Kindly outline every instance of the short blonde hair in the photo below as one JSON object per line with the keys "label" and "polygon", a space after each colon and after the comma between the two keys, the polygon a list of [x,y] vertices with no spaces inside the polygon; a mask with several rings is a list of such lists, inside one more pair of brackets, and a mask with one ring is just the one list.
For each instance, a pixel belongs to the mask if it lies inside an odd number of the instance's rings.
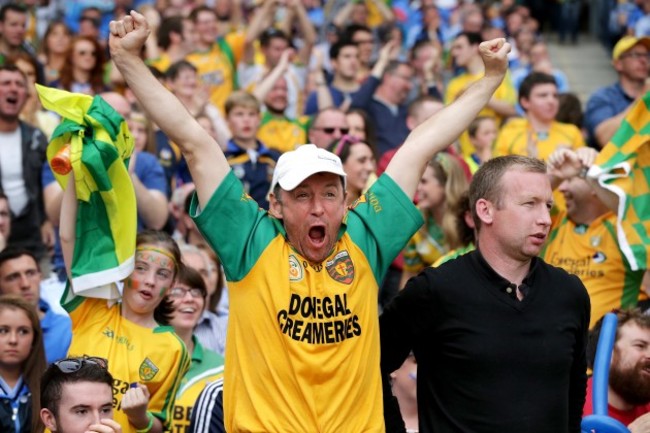
{"label": "short blonde hair", "polygon": [[260,103],[252,94],[244,91],[235,91],[228,97],[225,103],[225,112],[227,117],[233,109],[237,107],[241,107],[253,109],[259,114],[261,110]]}

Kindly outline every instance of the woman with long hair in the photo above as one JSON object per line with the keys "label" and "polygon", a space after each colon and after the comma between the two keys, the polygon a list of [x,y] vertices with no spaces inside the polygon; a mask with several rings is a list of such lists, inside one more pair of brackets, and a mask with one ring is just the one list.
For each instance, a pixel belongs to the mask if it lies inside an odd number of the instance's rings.
{"label": "woman with long hair", "polygon": [[94,96],[107,90],[105,83],[104,70],[104,62],[105,62],[103,49],[97,40],[87,36],[75,36],[72,41],[66,55],[66,59],[60,72],[59,79],[52,83],[52,86],[75,93],[82,93]]}
{"label": "woman with long hair", "polygon": [[404,265],[400,287],[404,287],[407,280],[432,264],[449,250],[449,245],[455,241],[446,238],[443,226],[447,217],[449,203],[456,203],[461,195],[468,189],[468,182],[460,163],[451,155],[441,152],[429,161],[418,185],[417,191],[418,205],[425,222],[418,232],[410,239],[404,250]]}
{"label": "woman with long hair", "polygon": [[37,432],[41,430],[39,413],[40,405],[40,376],[46,367],[45,354],[42,337],[42,331],[38,315],[33,306],[17,295],[1,295],[0,300],[0,430],[4,433],[24,433]]}
{"label": "woman with long hair", "polygon": [[[145,231],[137,235],[133,272],[124,280],[119,302],[93,298],[74,292],[74,285],[65,289],[61,305],[70,313],[73,336],[69,352],[71,356],[86,355],[108,359],[109,372],[114,376],[115,419],[122,427],[124,433],[140,431],[159,433],[168,429],[172,420],[173,401],[182,377],[189,367],[190,360],[183,343],[168,325],[174,305],[165,295],[173,285],[182,267],[180,252],[176,243],[167,233],[156,231]],[[69,278],[76,239],[77,200],[74,184],[74,177],[71,173],[64,195],[61,213],[61,243]]]}
{"label": "woman with long hair", "polygon": [[206,384],[223,377],[223,368],[224,360],[222,356],[202,346],[194,334],[195,329],[202,315],[203,310],[207,307],[207,289],[202,275],[192,267],[184,266],[178,276],[175,286],[170,289],[167,296],[173,301],[174,305],[170,321],[177,335],[183,340],[192,360],[190,368],[182,378],[180,388],[176,396],[174,413],[187,415],[173,418],[171,431],[185,431],[189,426],[189,416],[196,400]]}
{"label": "woman with long hair", "polygon": [[49,84],[59,79],[60,73],[66,61],[66,56],[71,43],[73,34],[69,27],[63,21],[54,21],[49,24],[43,37],[39,56],[39,60],[44,66],[45,83]]}
{"label": "woman with long hair", "polygon": [[353,136],[347,134],[330,144],[328,150],[340,157],[346,176],[347,205],[351,205],[366,191],[369,186],[369,181],[374,175],[376,168],[376,162],[373,149],[369,144]]}
{"label": "woman with long hair", "polygon": [[376,139],[374,126],[371,119],[365,111],[357,108],[354,108],[347,111],[346,118],[349,128],[349,134],[369,144],[373,149],[375,146]]}

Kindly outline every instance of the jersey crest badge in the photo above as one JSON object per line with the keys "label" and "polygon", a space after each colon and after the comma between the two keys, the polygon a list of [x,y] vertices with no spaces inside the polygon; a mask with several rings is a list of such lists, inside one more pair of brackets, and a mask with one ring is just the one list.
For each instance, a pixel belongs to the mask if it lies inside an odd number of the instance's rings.
{"label": "jersey crest badge", "polygon": [[601,243],[601,236],[592,236],[590,239],[590,243],[592,247],[598,247]]}
{"label": "jersey crest badge", "polygon": [[326,268],[330,276],[336,281],[340,283],[350,285],[354,279],[355,272],[353,263],[348,252],[344,250],[336,254],[334,258],[326,263]]}
{"label": "jersey crest badge", "polygon": [[289,255],[289,277],[291,282],[297,282],[303,279],[303,270],[298,259],[293,255]]}
{"label": "jersey crest badge", "polygon": [[149,381],[153,379],[157,373],[158,373],[159,369],[149,358],[145,358],[141,364],[139,368],[139,374],[140,378],[144,381]]}
{"label": "jersey crest badge", "polygon": [[607,258],[605,254],[602,252],[596,252],[593,256],[592,258],[594,262],[599,264],[605,262]]}

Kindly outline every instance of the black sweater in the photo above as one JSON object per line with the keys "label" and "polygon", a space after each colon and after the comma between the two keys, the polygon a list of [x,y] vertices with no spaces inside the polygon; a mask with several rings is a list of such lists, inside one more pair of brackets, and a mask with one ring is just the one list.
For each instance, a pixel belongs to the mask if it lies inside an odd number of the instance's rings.
{"label": "black sweater", "polygon": [[[417,387],[420,433],[470,432],[519,433],[579,433],[586,388],[586,367],[585,348],[589,323],[590,305],[586,290],[578,278],[535,258],[524,282],[530,289],[522,302],[505,292],[510,284],[491,268],[477,250],[437,268],[429,268],[408,282],[406,287],[384,311],[380,319],[381,335],[382,374],[386,382],[389,373],[398,368],[410,351],[414,352],[418,364]],[[391,396],[385,394],[386,427],[389,432],[395,431],[394,421],[399,418],[398,408]]]}

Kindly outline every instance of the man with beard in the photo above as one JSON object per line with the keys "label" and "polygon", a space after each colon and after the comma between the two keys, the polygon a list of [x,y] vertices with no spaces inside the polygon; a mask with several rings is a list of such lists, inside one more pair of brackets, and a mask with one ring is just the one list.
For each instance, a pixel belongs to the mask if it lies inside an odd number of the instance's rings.
{"label": "man with beard", "polygon": [[[618,311],[618,323],[615,343],[612,356],[609,374],[608,399],[608,415],[626,425],[632,433],[650,431],[650,398],[650,316],[644,314],[638,309]],[[587,397],[583,413],[584,417],[593,413],[592,378],[587,382]],[[591,333],[589,347],[593,359],[602,321],[600,321]]]}

